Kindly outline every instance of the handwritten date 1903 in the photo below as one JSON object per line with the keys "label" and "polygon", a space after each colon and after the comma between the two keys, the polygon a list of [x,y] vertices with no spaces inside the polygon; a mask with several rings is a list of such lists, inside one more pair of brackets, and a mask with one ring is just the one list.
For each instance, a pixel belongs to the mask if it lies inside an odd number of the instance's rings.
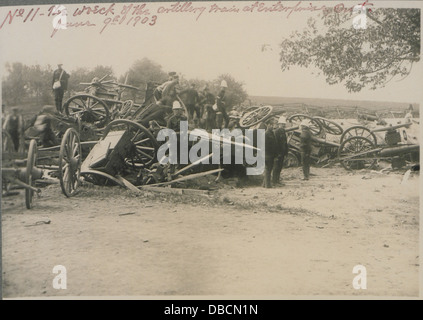
{"label": "handwritten date 1903", "polygon": [[140,16],[132,17],[127,21],[126,22],[127,15],[122,16],[118,15],[113,18],[109,17],[104,20],[104,25],[101,31],[100,30],[100,34],[110,25],[120,25],[124,23],[126,20],[125,24],[131,26],[131,25],[134,27],[138,25],[146,25],[153,26],[155,25],[157,21],[157,16],[155,15],[151,16]]}

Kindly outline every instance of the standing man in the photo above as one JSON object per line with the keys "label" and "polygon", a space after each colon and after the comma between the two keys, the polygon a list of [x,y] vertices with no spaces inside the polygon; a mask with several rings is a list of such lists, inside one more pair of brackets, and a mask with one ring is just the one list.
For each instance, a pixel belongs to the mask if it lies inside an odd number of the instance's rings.
{"label": "standing man", "polygon": [[226,111],[225,107],[226,107],[225,99],[225,95],[227,87],[227,82],[223,79],[220,86],[220,91],[216,98],[216,103],[217,109],[215,110],[216,112],[216,117],[217,129],[221,129],[223,120],[224,120],[225,124],[224,123],[224,128],[228,128],[229,122],[229,118]]}
{"label": "standing man", "polygon": [[13,145],[15,152],[22,151],[24,143],[23,142],[24,126],[23,119],[22,115],[18,113],[19,109],[13,106],[11,115],[6,116],[5,122],[3,124],[3,130],[7,132],[10,135]]}
{"label": "standing man", "polygon": [[287,138],[285,130],[286,124],[286,118],[282,115],[278,120],[277,128],[274,130],[276,141],[276,151],[277,155],[274,162],[274,166],[272,176],[272,181],[273,185],[279,184],[281,171],[282,170],[285,157],[288,153],[288,147]]}
{"label": "standing man", "polygon": [[194,117],[194,111],[196,114],[196,119],[200,119],[199,97],[199,95],[196,89],[195,90],[195,85],[196,84],[192,83],[189,88],[184,90],[180,92],[180,96],[181,96],[185,95],[186,99],[184,101],[185,104],[188,112],[189,112],[190,118],[193,119]]}
{"label": "standing man", "polygon": [[265,166],[264,175],[263,188],[272,188],[271,179],[272,171],[274,167],[275,158],[277,157],[277,143],[275,134],[273,129],[275,125],[272,120],[267,126],[265,133]]}
{"label": "standing man", "polygon": [[303,173],[304,177],[303,180],[309,180],[310,168],[310,161],[312,137],[310,129],[310,122],[307,120],[303,120],[300,125],[301,130],[300,141],[301,162],[302,162]]}
{"label": "standing man", "polygon": [[202,112],[202,121],[203,125],[202,125],[206,130],[206,131],[210,132],[215,128],[216,120],[216,113],[212,108],[215,102],[215,97],[209,90],[208,86],[207,85],[203,88],[200,99],[203,111]]}
{"label": "standing man", "polygon": [[60,114],[62,111],[62,104],[64,93],[67,89],[68,85],[69,74],[65,72],[62,68],[63,64],[59,63],[57,69],[53,72],[52,87],[54,92],[56,109]]}

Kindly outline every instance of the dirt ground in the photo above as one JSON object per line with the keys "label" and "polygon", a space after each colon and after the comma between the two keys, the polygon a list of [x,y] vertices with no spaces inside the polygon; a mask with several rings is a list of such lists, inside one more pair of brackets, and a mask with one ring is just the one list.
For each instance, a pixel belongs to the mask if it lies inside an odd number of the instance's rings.
{"label": "dirt ground", "polygon": [[[340,167],[328,168],[312,168],[311,181],[301,181],[300,168],[290,168],[283,171],[284,186],[266,190],[257,184],[236,187],[230,180],[221,188],[206,195],[178,195],[147,192],[138,195],[118,187],[82,186],[78,195],[72,198],[63,197],[58,184],[43,188],[42,196],[31,210],[26,210],[22,194],[2,198],[2,232],[3,298],[70,296],[80,298],[92,296],[144,296],[164,298],[171,296],[205,296],[263,298],[310,296],[396,296],[417,297],[419,293],[419,174],[414,174],[402,185],[404,171],[382,173],[370,170],[349,172]],[[353,289],[353,268],[357,265],[365,265],[367,273],[367,290]],[[67,273],[67,290],[58,290],[52,287],[55,265],[65,265]]]}

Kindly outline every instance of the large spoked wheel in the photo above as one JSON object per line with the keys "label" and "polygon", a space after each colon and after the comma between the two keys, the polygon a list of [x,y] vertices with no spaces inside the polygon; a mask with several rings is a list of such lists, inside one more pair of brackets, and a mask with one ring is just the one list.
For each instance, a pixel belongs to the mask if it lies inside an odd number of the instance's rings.
{"label": "large spoked wheel", "polygon": [[320,123],[324,129],[326,133],[334,135],[342,135],[343,131],[343,128],[338,124],[332,121],[322,117],[314,117],[314,119],[317,119]]}
{"label": "large spoked wheel", "polygon": [[[30,142],[27,160],[26,172],[25,181],[26,184],[32,187],[34,186],[33,175],[32,176],[33,169],[36,165],[37,151],[37,144],[35,139],[32,139]],[[25,191],[25,201],[27,209],[31,209],[33,206],[33,200],[34,192],[32,189],[26,188]]]}
{"label": "large spoked wheel", "polygon": [[81,146],[79,137],[77,132],[73,128],[69,128],[65,133],[62,139],[59,156],[59,178],[61,187],[63,194],[67,197],[71,197],[76,193],[80,183],[80,176],[82,160],[81,157]]}
{"label": "large spoked wheel", "polygon": [[95,124],[99,128],[103,128],[110,120],[110,115],[109,110],[107,106],[103,101],[98,98],[94,96],[85,94],[81,94],[72,97],[65,102],[64,107],[65,112],[68,116],[75,117],[79,114],[81,121]]}
{"label": "large spoked wheel", "polygon": [[103,137],[104,139],[110,131],[125,130],[129,134],[131,143],[130,149],[125,159],[125,163],[130,167],[139,168],[147,167],[157,161],[156,156],[159,145],[156,139],[148,129],[140,124],[130,120],[122,119],[118,119],[109,123],[104,132]]}
{"label": "large spoked wheel", "polygon": [[352,126],[344,131],[340,138],[340,143],[344,142],[343,141],[352,137],[357,137],[357,136],[366,138],[373,142],[376,146],[377,144],[377,139],[375,134],[369,129],[363,126]]}
{"label": "large spoked wheel", "polygon": [[299,158],[292,152],[290,150],[286,156],[285,155],[283,166],[285,168],[294,167],[298,167],[300,164]]}
{"label": "large spoked wheel", "polygon": [[291,123],[294,127],[298,126],[299,127],[301,122],[304,120],[309,120],[311,124],[310,126],[310,130],[313,135],[317,136],[321,134],[323,130],[321,123],[317,120],[307,115],[301,114],[295,114],[287,118],[287,121]]}
{"label": "large spoked wheel", "polygon": [[345,169],[350,170],[369,169],[373,167],[378,160],[374,158],[375,154],[375,144],[370,140],[364,137],[358,136],[346,139],[340,146],[338,150],[338,158],[341,164]]}
{"label": "large spoked wheel", "polygon": [[247,113],[243,115],[239,121],[240,126],[243,128],[248,128],[268,119],[271,115],[273,108],[272,106],[263,106]]}
{"label": "large spoked wheel", "polygon": [[126,118],[131,114],[134,104],[135,103],[131,100],[125,100],[127,101],[123,102],[119,112],[119,118]]}

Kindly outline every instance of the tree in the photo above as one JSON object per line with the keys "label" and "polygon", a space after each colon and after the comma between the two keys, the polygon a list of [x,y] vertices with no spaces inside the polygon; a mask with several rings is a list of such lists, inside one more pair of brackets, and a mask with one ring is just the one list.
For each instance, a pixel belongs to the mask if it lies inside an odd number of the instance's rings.
{"label": "tree", "polygon": [[3,99],[9,104],[15,105],[21,102],[27,95],[27,88],[25,78],[25,74],[28,68],[21,63],[16,62],[11,64],[9,63],[6,64],[6,69],[9,75],[4,79],[2,81],[2,87]]}
{"label": "tree", "polygon": [[52,75],[53,71],[50,65],[44,68],[39,65],[35,65],[33,66],[25,66],[26,71],[24,77],[25,82],[27,87],[28,94],[33,97],[35,96],[37,105],[45,104],[49,103],[52,99],[51,88]]}
{"label": "tree", "polygon": [[288,70],[292,66],[308,67],[313,66],[317,67],[326,78],[328,84],[343,83],[349,92],[357,92],[366,87],[373,89],[384,87],[393,77],[405,77],[410,74],[413,64],[420,60],[420,9],[403,9],[379,8],[367,13],[367,29],[354,29],[352,23],[354,16],[352,12],[340,13],[335,10],[326,12],[320,21],[310,18],[308,22],[308,27],[302,32],[294,32],[289,39],[284,39],[281,45],[280,58],[282,71]]}
{"label": "tree", "polygon": [[[124,83],[127,78],[127,84],[140,88],[139,89],[138,96],[144,100],[146,87],[148,82],[155,82],[162,83],[168,79],[168,74],[162,70],[162,66],[158,64],[147,58],[142,58],[144,59],[135,61],[131,67],[127,72],[125,76],[123,76],[118,80],[123,83]],[[133,99],[136,97],[134,95]],[[135,94],[135,92],[132,93]]]}

